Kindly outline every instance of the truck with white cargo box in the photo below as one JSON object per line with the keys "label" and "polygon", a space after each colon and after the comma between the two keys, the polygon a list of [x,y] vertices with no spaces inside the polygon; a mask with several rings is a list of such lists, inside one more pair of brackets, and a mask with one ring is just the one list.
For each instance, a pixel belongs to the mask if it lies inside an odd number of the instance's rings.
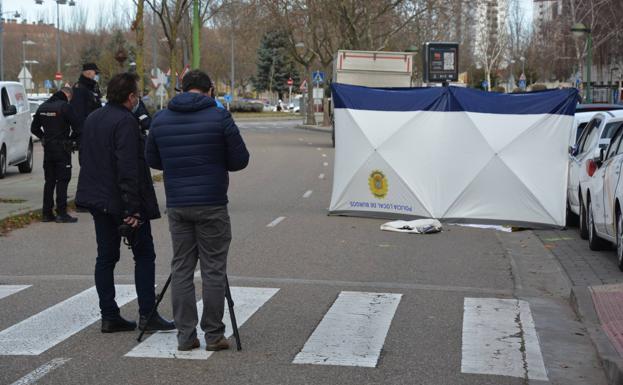
{"label": "truck with white cargo box", "polygon": [[[339,50],[335,56],[333,66],[333,77],[332,81],[337,83],[380,88],[395,88],[412,87],[412,78],[414,53],[404,52],[366,51],[343,50]],[[332,137],[333,141],[333,145],[335,145],[335,128],[333,123]]]}

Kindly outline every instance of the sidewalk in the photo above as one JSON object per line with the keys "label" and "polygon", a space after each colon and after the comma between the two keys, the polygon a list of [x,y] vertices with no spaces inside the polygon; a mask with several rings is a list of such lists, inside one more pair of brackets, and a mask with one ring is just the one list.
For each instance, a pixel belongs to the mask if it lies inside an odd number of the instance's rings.
{"label": "sidewalk", "polygon": [[580,238],[576,228],[571,228],[567,230],[548,230],[534,231],[544,245],[557,259],[565,270],[572,286],[571,301],[577,312],[588,329],[589,334],[595,346],[607,376],[610,384],[623,384],[623,273],[618,268],[616,255],[613,250],[591,251],[588,246],[588,242]]}

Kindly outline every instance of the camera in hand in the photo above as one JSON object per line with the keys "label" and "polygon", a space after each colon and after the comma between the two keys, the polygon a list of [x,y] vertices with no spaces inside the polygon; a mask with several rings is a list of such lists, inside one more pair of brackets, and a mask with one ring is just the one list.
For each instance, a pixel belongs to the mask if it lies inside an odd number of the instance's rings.
{"label": "camera in hand", "polygon": [[138,230],[142,224],[139,220],[138,225],[139,226],[133,227],[127,223],[123,223],[118,227],[118,231],[121,237],[124,238],[124,243],[131,248],[135,243],[136,234]]}

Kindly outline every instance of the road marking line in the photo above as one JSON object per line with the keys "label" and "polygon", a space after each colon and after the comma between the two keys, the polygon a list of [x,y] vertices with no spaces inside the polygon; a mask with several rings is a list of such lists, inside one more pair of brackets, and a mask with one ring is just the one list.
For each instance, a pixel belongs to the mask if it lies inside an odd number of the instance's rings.
{"label": "road marking line", "polygon": [[325,178],[325,174],[323,173],[322,173],[317,177],[320,179],[324,179]]}
{"label": "road marking line", "polygon": [[304,141],[304,139],[302,138],[298,138],[299,141]]}
{"label": "road marking line", "polygon": [[266,226],[267,227],[274,227],[276,226],[285,219],[287,218],[282,216],[275,219]]}
{"label": "road marking line", "polygon": [[[42,353],[92,324],[100,319],[99,299],[94,286],[84,291],[20,322],[0,332],[0,355],[38,355]],[[136,294],[134,285],[116,285],[116,302],[121,306],[135,299]]]}
{"label": "road marking line", "polygon": [[10,385],[28,385],[36,383],[37,381],[45,376],[52,371],[62,366],[66,363],[72,359],[70,358],[56,358],[39,367]]}
{"label": "road marking line", "polygon": [[323,150],[319,147],[315,148],[319,151]]}
{"label": "road marking line", "polygon": [[325,167],[329,165],[329,163],[327,162],[323,162],[323,166],[325,166]]}
{"label": "road marking line", "polygon": [[307,144],[311,146],[312,145],[314,144],[311,142],[307,142]]}
{"label": "road marking line", "polygon": [[462,373],[484,374],[510,376],[533,380],[547,381],[548,377],[544,364],[533,319],[528,302],[514,299],[478,298],[464,298],[464,311],[462,341],[462,358],[461,369]]}
{"label": "road marking line", "polygon": [[23,290],[31,286],[32,285],[0,285],[0,299],[4,298]]}
{"label": "road marking line", "polygon": [[302,197],[304,198],[308,198],[312,195],[313,191],[311,190],[309,190],[305,192]]}
{"label": "road marking line", "polygon": [[323,157],[327,157],[327,154],[322,153],[324,154],[320,155]]}
{"label": "road marking line", "polygon": [[[198,325],[197,330],[197,336],[201,344],[200,348],[189,351],[177,351],[177,331],[175,330],[168,332],[157,332],[145,340],[130,351],[124,356],[131,357],[164,358],[193,359],[206,359],[210,357],[213,352],[205,351],[205,344],[204,333]],[[276,288],[238,287],[231,287],[232,294],[235,304],[235,313],[239,327],[242,325],[280,290]],[[228,309],[226,305],[223,320],[226,326],[225,337],[228,338],[233,334]],[[201,318],[203,307],[201,300],[197,304],[199,320]]]}
{"label": "road marking line", "polygon": [[376,367],[383,345],[393,318],[401,298],[402,294],[354,292],[342,291],[336,300],[293,361],[296,364],[308,364],[371,367]]}

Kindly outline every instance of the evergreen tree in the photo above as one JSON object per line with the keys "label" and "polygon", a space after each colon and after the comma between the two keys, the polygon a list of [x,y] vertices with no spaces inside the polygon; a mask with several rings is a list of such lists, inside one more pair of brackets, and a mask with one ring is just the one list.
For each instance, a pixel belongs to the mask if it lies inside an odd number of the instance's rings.
{"label": "evergreen tree", "polygon": [[262,38],[257,54],[257,71],[256,75],[253,79],[253,83],[256,90],[261,92],[266,91],[278,93],[280,100],[284,98],[288,91],[287,79],[292,78],[297,85],[300,78],[294,62],[291,57],[287,55],[286,44],[286,35],[280,31],[268,31]]}

